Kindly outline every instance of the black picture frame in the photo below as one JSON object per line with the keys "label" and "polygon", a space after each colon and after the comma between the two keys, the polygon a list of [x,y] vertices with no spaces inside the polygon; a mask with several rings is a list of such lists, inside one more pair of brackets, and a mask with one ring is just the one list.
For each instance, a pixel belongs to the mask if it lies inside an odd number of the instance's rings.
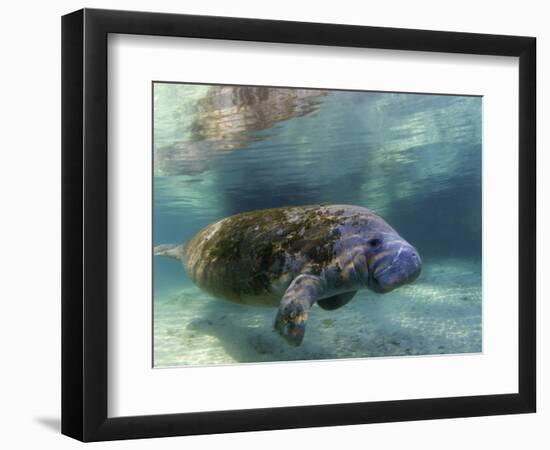
{"label": "black picture frame", "polygon": [[[339,425],[535,412],[536,406],[536,50],[536,39],[531,37],[479,34],[234,18],[84,9],[62,17],[62,433],[83,441],[92,441]],[[336,46],[519,57],[519,233],[521,237],[519,248],[519,384],[517,393],[472,396],[255,409],[109,418],[107,414],[108,385],[107,376],[107,235],[107,36],[111,33]]]}

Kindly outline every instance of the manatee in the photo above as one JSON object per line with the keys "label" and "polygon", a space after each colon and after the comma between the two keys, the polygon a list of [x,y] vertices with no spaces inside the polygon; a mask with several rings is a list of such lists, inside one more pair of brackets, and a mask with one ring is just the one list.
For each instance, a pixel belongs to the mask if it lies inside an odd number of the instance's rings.
{"label": "manatee", "polygon": [[309,205],[275,208],[241,213],[225,218],[202,229],[189,242],[178,245],[159,245],[154,248],[154,255],[174,257],[182,262],[188,274],[198,286],[217,297],[241,304],[278,307],[274,327],[291,345],[300,345],[304,337],[306,323],[312,307],[315,303],[325,310],[335,310],[349,303],[359,289],[368,289],[382,294],[415,280],[421,272],[421,259],[417,251],[380,217],[367,208],[349,205]]}
{"label": "manatee", "polygon": [[190,134],[187,139],[170,143],[165,146],[154,148],[154,164],[155,176],[194,175],[205,172],[208,168],[210,158],[217,153],[236,151],[245,147],[252,141],[257,141],[265,138],[255,132],[271,128],[280,122],[312,113],[320,109],[322,97],[327,96],[330,92],[320,89],[295,89],[258,86],[210,86],[196,103],[193,123],[188,124]]}
{"label": "manatee", "polygon": [[[210,159],[220,152],[230,152],[245,148],[250,142],[265,139],[258,131],[270,129],[280,122],[314,113],[320,108],[322,98],[329,95],[329,91],[318,89],[279,88],[255,86],[210,86],[194,104],[194,115],[184,114],[183,117],[194,117],[193,122],[180,124],[189,130],[184,139],[171,142],[163,146],[155,147],[154,156],[154,172],[158,176],[194,175],[208,170]],[[205,86],[199,86],[195,92],[199,93]]]}
{"label": "manatee", "polygon": [[278,123],[292,118],[304,116],[317,110],[322,96],[328,95],[329,91],[318,89],[281,88],[258,86],[211,86],[204,97],[198,101],[195,120],[192,126],[193,133],[196,138],[204,139],[213,144],[213,148],[220,150],[235,150],[244,148],[251,139],[259,139],[253,132],[270,128]]}

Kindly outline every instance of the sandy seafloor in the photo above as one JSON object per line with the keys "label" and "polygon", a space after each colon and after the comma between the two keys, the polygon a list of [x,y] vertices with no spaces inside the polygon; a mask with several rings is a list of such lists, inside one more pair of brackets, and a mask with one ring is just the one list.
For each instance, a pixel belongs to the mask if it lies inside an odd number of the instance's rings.
{"label": "sandy seafloor", "polygon": [[326,311],[315,305],[312,309],[303,343],[298,347],[289,346],[272,328],[277,309],[245,306],[216,299],[191,283],[182,270],[183,288],[155,297],[154,308],[154,366],[158,368],[192,365],[207,365],[305,360],[473,353],[482,352],[481,262],[463,259],[424,261],[423,272],[415,283],[385,294],[379,294],[366,290],[360,291],[349,304],[335,311]]}

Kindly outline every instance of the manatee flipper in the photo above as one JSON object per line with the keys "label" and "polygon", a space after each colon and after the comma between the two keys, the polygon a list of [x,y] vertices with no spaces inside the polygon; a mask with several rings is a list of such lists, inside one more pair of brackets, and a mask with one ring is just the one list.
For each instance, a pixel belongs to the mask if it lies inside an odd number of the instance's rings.
{"label": "manatee flipper", "polygon": [[184,244],[162,244],[154,247],[154,256],[164,256],[174,258],[180,260],[182,260],[184,256],[185,246]]}
{"label": "manatee flipper", "polygon": [[310,308],[317,299],[321,296],[324,289],[323,282],[319,277],[308,274],[302,274],[295,278],[287,289],[280,303],[274,326],[278,333],[292,345],[299,346],[303,340],[306,322],[308,318]]}
{"label": "manatee flipper", "polygon": [[347,304],[355,295],[358,291],[350,291],[337,295],[319,300],[318,299],[317,303],[320,307],[325,310],[334,310],[339,308]]}

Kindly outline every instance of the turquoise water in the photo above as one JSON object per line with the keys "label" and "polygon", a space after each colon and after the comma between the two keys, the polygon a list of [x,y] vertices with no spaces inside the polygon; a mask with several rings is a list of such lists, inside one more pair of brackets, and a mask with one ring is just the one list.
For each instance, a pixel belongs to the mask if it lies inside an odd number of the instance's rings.
{"label": "turquoise water", "polygon": [[155,83],[154,90],[154,244],[186,242],[204,226],[234,213],[272,207],[324,203],[352,204],[372,208],[418,249],[423,259],[423,271],[417,282],[383,295],[361,290],[347,306],[330,312],[313,306],[304,341],[300,347],[291,347],[272,330],[276,309],[236,305],[216,298],[192,284],[178,260],[154,258],[154,365],[159,367],[275,361],[481,352],[481,97],[234,87]]}

